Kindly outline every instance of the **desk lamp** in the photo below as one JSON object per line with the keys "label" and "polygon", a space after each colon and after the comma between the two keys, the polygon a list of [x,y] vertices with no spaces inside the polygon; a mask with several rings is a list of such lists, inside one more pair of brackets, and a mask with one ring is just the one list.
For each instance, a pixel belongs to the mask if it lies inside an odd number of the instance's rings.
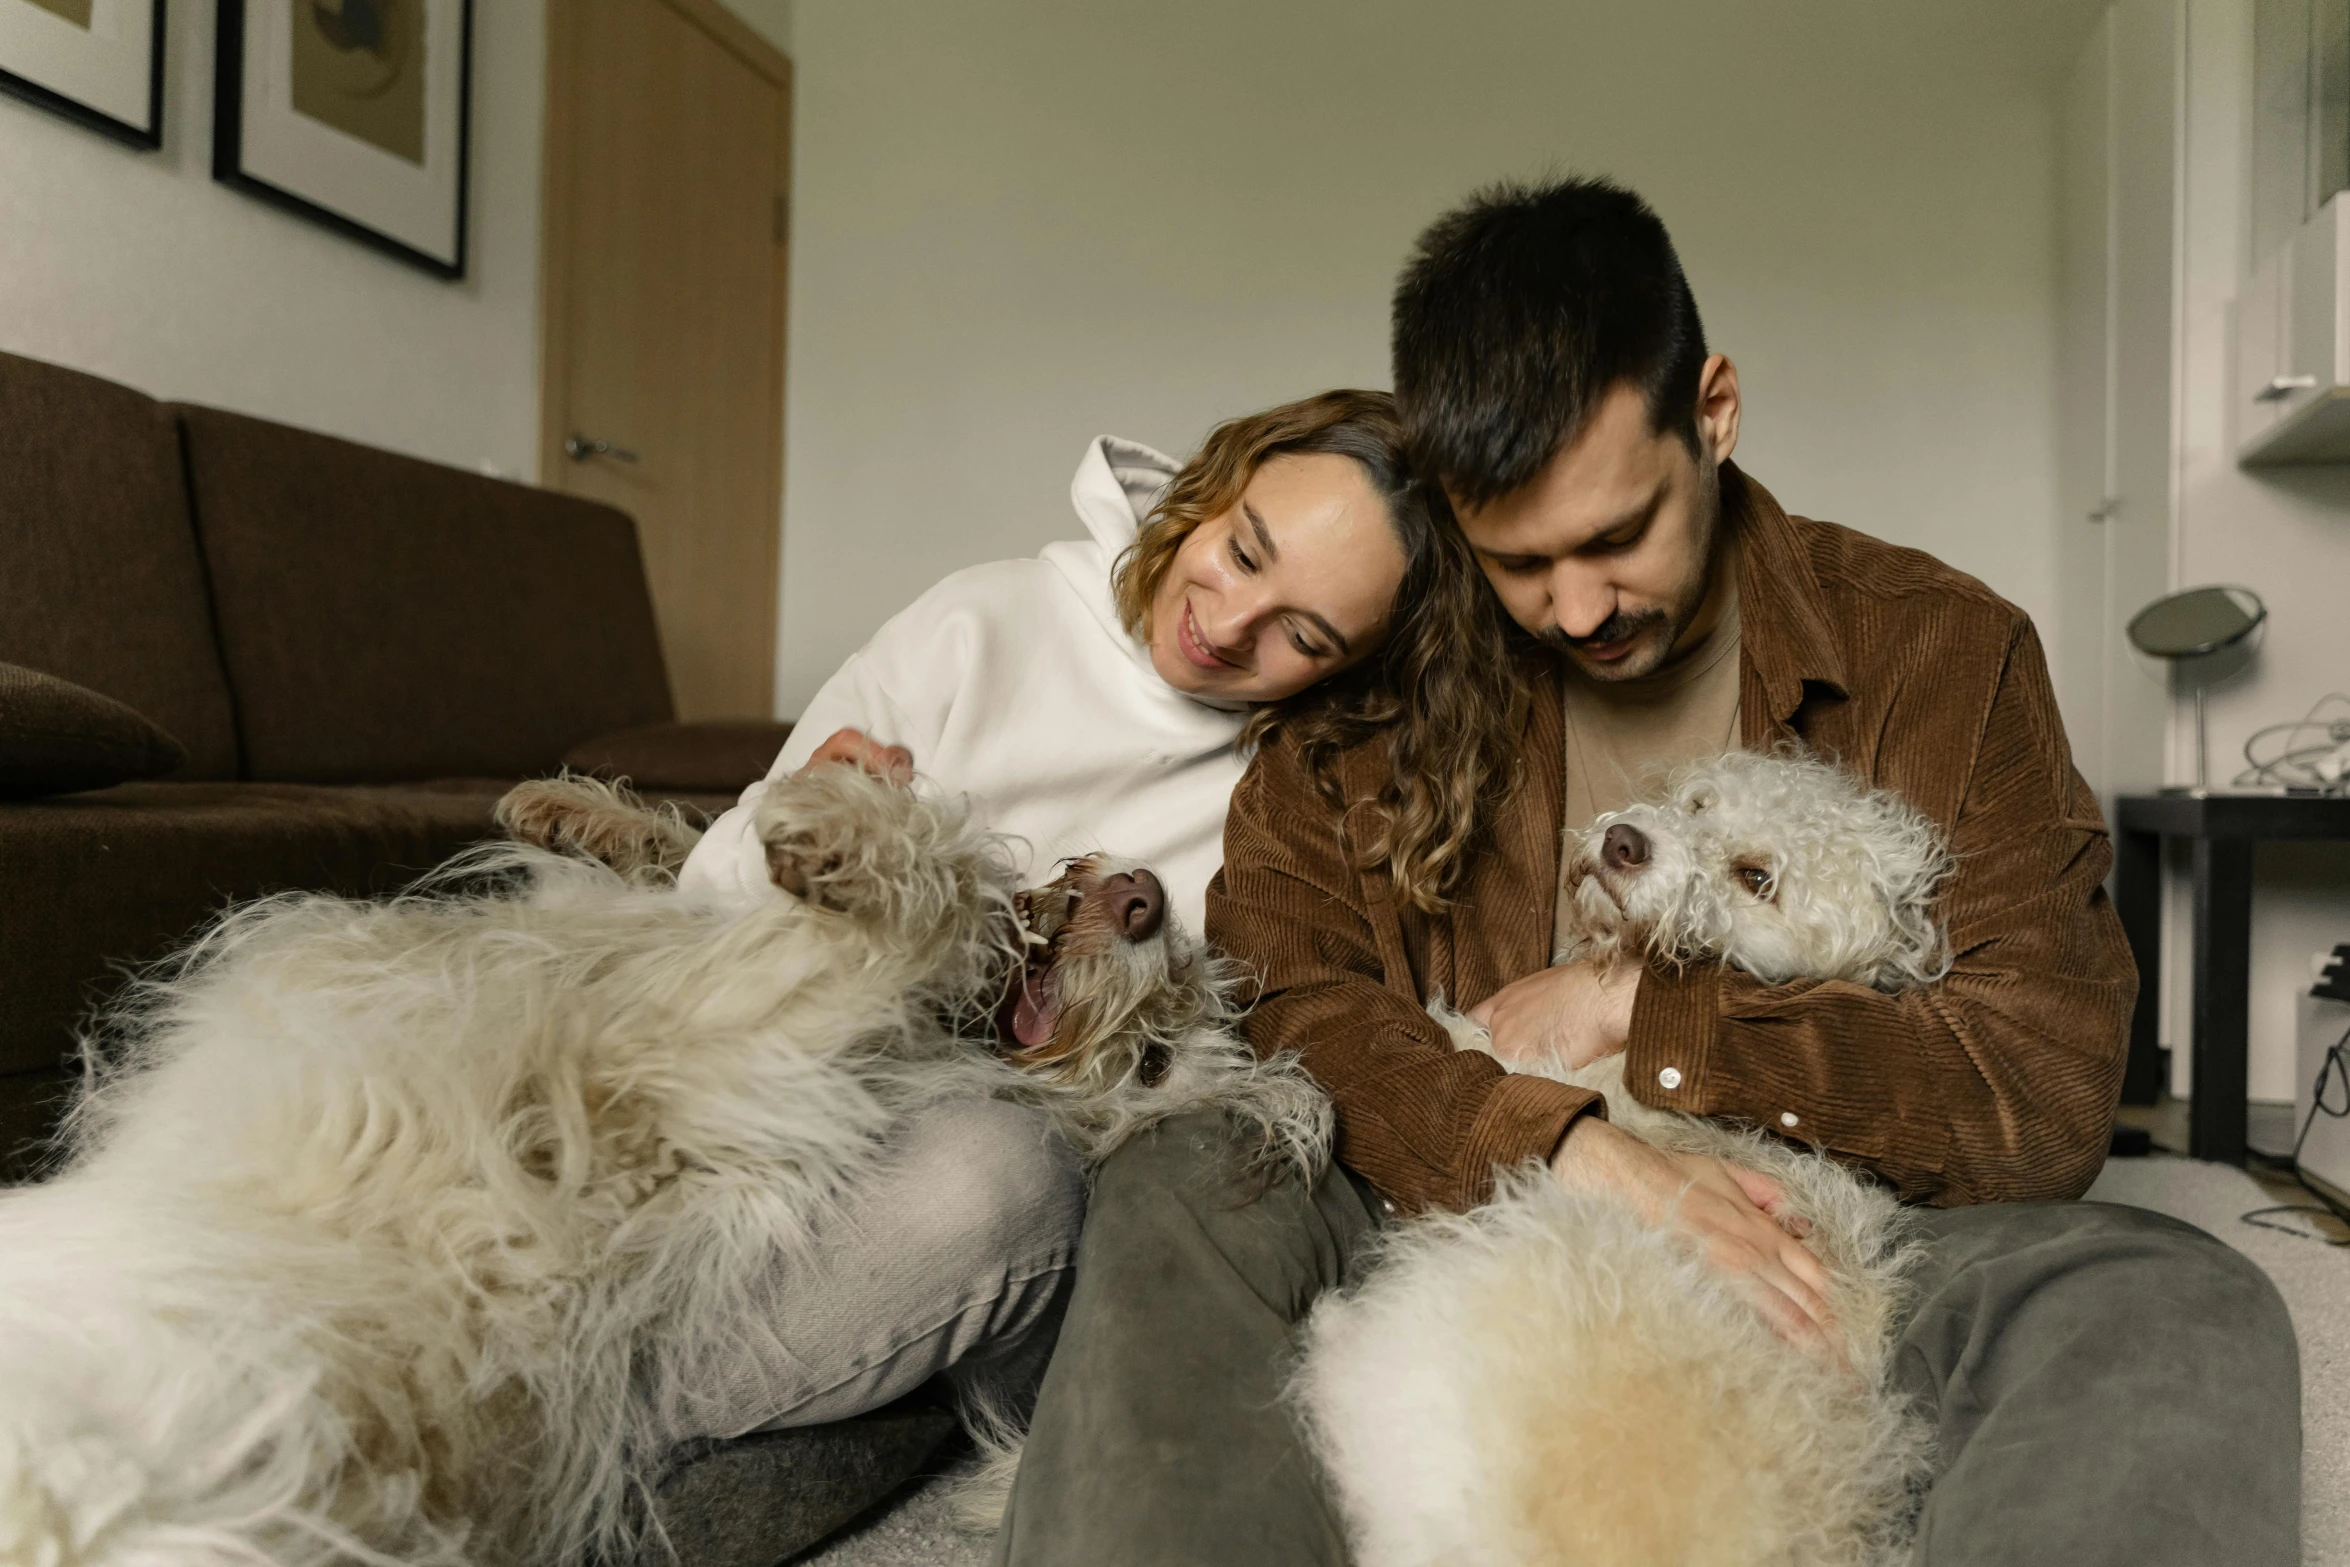
{"label": "desk lamp", "polygon": [[[2212,655],[2243,643],[2266,619],[2265,604],[2252,590],[2235,586],[2205,586],[2172,593],[2145,606],[2129,622],[2125,632],[2132,646],[2146,655],[2175,662]],[[2196,781],[2191,793],[2199,797],[2208,793],[2205,693],[2209,682],[2199,681],[2194,686],[2196,729]]]}

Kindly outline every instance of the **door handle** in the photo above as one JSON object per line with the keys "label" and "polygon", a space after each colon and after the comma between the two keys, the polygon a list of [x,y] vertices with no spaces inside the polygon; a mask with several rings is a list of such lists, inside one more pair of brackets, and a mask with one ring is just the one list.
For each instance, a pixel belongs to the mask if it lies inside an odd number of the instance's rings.
{"label": "door handle", "polygon": [[592,439],[576,433],[564,439],[563,448],[565,452],[574,462],[583,462],[597,456],[605,456],[624,463],[635,464],[639,461],[639,454],[602,439]]}
{"label": "door handle", "polygon": [[2254,400],[2264,402],[2281,401],[2295,391],[2313,389],[2318,385],[2317,376],[2309,374],[2287,376],[2281,375],[2272,379],[2256,393]]}

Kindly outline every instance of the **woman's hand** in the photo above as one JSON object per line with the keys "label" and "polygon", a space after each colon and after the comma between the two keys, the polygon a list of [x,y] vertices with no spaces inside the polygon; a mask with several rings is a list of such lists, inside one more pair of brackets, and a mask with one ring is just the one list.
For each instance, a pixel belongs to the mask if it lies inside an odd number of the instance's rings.
{"label": "woman's hand", "polygon": [[914,764],[911,752],[903,746],[879,744],[855,728],[842,728],[834,733],[817,748],[795,776],[804,775],[815,767],[845,763],[854,764],[875,777],[902,786],[911,784]]}
{"label": "woman's hand", "polygon": [[1529,1065],[1554,1060],[1570,1071],[1626,1049],[1641,968],[1626,964],[1605,965],[1586,960],[1541,970],[1508,984],[1468,1012],[1470,1019],[1488,1030],[1492,1055],[1508,1064]]}

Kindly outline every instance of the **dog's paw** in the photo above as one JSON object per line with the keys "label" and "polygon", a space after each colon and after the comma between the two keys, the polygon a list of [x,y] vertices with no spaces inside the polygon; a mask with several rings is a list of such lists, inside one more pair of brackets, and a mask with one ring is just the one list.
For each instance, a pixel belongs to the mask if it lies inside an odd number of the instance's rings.
{"label": "dog's paw", "polygon": [[926,800],[909,788],[876,779],[851,766],[829,764],[772,783],[762,792],[755,809],[754,828],[770,880],[784,893],[812,907],[901,930],[910,943],[960,943],[1006,919],[1013,882],[1002,843],[973,824],[961,802]]}
{"label": "dog's paw", "polygon": [[857,913],[860,907],[855,878],[844,874],[848,867],[848,856],[836,848],[827,848],[815,833],[803,829],[778,831],[762,840],[771,881],[782,891],[813,906],[840,913]]}
{"label": "dog's paw", "polygon": [[529,780],[510,789],[494,806],[493,816],[499,826],[513,841],[561,853],[563,846],[563,823],[576,808],[577,792],[565,779]]}
{"label": "dog's paw", "polygon": [[786,894],[819,909],[859,917],[882,913],[892,881],[903,881],[918,850],[903,838],[907,823],[919,819],[920,809],[908,789],[869,777],[851,766],[821,766],[770,786],[758,805],[755,827],[771,881]]}
{"label": "dog's paw", "polygon": [[624,785],[567,773],[556,778],[525,781],[500,798],[493,815],[498,824],[513,840],[547,850],[597,860],[626,876],[669,873],[681,865],[700,835],[671,809],[652,810]]}

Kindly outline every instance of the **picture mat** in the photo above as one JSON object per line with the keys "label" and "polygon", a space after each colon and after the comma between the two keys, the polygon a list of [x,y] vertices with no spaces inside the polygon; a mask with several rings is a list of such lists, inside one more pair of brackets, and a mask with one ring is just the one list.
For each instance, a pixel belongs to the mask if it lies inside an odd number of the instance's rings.
{"label": "picture mat", "polygon": [[238,163],[242,174],[378,232],[452,267],[459,261],[459,189],[464,0],[424,0],[424,159],[421,166],[294,109],[292,96],[293,8],[307,0],[249,0],[243,15],[243,92]]}
{"label": "picture mat", "polygon": [[155,43],[152,0],[91,0],[91,25],[85,30],[52,9],[23,0],[0,0],[0,69],[142,131],[152,131],[151,104]]}

